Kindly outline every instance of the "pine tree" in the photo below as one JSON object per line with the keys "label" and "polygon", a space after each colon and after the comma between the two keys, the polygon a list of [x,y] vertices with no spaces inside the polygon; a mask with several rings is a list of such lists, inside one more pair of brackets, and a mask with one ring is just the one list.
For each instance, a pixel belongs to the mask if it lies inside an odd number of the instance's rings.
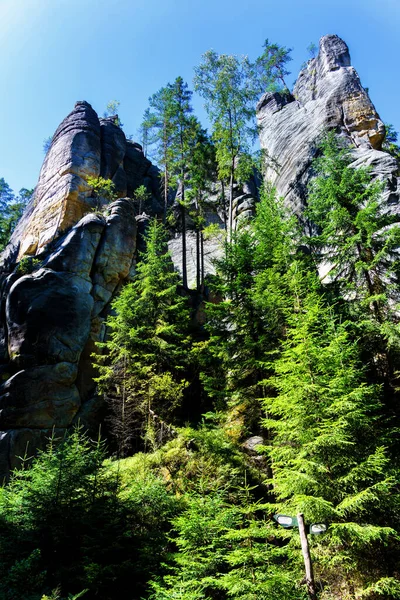
{"label": "pine tree", "polygon": [[[100,346],[105,354],[95,356],[100,375],[97,380],[114,408],[114,418],[120,423],[116,432],[122,454],[132,447],[132,440],[149,431],[153,413],[157,413],[162,419],[170,419],[174,410],[180,403],[187,383],[184,378],[184,369],[188,362],[190,343],[188,335],[190,315],[186,300],[178,294],[177,288],[179,277],[174,270],[166,243],[166,235],[162,226],[154,220],[150,223],[146,237],[146,248],[137,267],[137,271],[133,282],[127,284],[113,304],[115,314],[108,319],[107,324],[110,330],[109,340]],[[117,434],[119,430],[123,432],[124,440]]]}
{"label": "pine tree", "polygon": [[145,133],[147,145],[155,148],[151,155],[154,153],[154,157],[157,163],[160,168],[163,181],[164,201],[164,205],[163,222],[165,223],[168,205],[168,200],[170,188],[172,152],[172,147],[174,138],[175,130],[172,118],[172,89],[168,86],[162,88],[149,98],[149,109],[145,111],[144,118],[141,127]]}
{"label": "pine tree", "polygon": [[167,85],[171,95],[171,117],[174,129],[173,141],[171,151],[171,172],[175,179],[175,182],[179,192],[178,203],[180,207],[182,234],[182,271],[183,287],[187,289],[187,268],[186,245],[186,219],[187,203],[185,195],[190,159],[196,139],[196,132],[198,128],[198,121],[191,114],[193,110],[191,104],[192,93],[181,77],[177,77],[173,84]]}
{"label": "pine tree", "polygon": [[187,196],[189,200],[194,200],[195,205],[195,209],[190,215],[194,221],[196,230],[196,277],[197,291],[204,291],[204,278],[205,274],[204,265],[204,237],[205,219],[204,214],[207,202],[207,198],[208,194],[212,193],[212,188],[217,175],[216,170],[215,147],[205,131],[197,121],[194,125],[194,138],[189,157],[188,174],[188,187]]}

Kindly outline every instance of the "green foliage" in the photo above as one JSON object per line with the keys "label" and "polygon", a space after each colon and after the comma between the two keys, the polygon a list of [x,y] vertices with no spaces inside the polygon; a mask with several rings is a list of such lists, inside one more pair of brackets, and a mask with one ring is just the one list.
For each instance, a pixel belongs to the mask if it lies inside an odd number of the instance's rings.
{"label": "green foliage", "polygon": [[110,117],[114,117],[114,124],[121,128],[123,127],[123,125],[117,113],[119,109],[120,105],[120,101],[115,100],[111,100],[106,104],[106,109],[103,114],[104,118]]}
{"label": "green foliage", "polygon": [[163,226],[153,220],[149,226],[146,238],[146,248],[137,267],[135,280],[124,287],[120,295],[113,303],[114,314],[106,321],[110,331],[109,341],[99,346],[106,354],[95,356],[99,372],[98,382],[111,403],[114,414],[114,428],[120,450],[123,454],[130,447],[134,438],[140,439],[148,428],[152,412],[156,412],[162,419],[170,419],[176,407],[181,403],[183,392],[187,385],[184,375],[184,366],[188,364],[190,341],[188,336],[189,322],[189,310],[185,299],[177,293],[179,277],[174,270],[166,243],[166,234]]}
{"label": "green foliage", "polygon": [[380,311],[384,310],[385,296],[392,289],[397,291],[398,285],[397,270],[397,249],[400,238],[400,229],[395,215],[387,211],[381,196],[383,190],[381,182],[372,179],[370,171],[365,168],[355,168],[351,166],[352,159],[348,149],[342,147],[334,134],[329,134],[323,140],[320,147],[323,155],[313,163],[317,176],[312,182],[308,199],[307,215],[314,226],[318,228],[308,239],[319,265],[329,265],[327,276],[339,285],[342,293],[363,302],[365,307],[371,306],[377,318],[383,317]]}
{"label": "green foliage", "polygon": [[[329,134],[322,142],[320,148],[322,155],[314,161],[317,176],[311,185],[306,214],[311,221],[310,232],[305,241],[309,246],[322,280],[343,317],[352,321],[355,335],[362,338],[364,353],[374,377],[394,390],[397,386],[396,378],[400,357],[400,342],[396,306],[399,301],[400,286],[398,260],[398,249],[400,238],[399,220],[382,196],[383,189],[381,181],[372,178],[370,170],[365,168],[353,168],[350,150],[343,148],[334,134]],[[388,394],[385,402],[392,402]]]}
{"label": "green foliage", "polygon": [[[105,448],[101,441],[92,441],[78,428],[62,440],[50,439],[47,450],[41,452],[31,464],[14,473],[8,486],[0,490],[0,598],[7,600],[39,600],[44,594],[59,597],[72,590],[70,597],[80,597],[87,588],[85,595],[88,599],[100,596],[105,599],[115,598],[115,580],[119,582],[119,598],[141,598],[147,578],[154,568],[159,570],[166,543],[166,520],[174,514],[176,502],[167,493],[161,480],[149,473],[132,477],[129,491],[121,488],[118,467],[104,462]],[[130,585],[133,577],[135,582],[134,591]]]}
{"label": "green foliage", "polygon": [[274,190],[266,188],[262,193],[255,220],[246,228],[235,232],[231,243],[226,242],[224,258],[217,263],[217,276],[212,285],[214,291],[222,301],[207,305],[209,339],[199,346],[200,360],[204,360],[202,378],[208,393],[214,396],[220,408],[227,400],[236,415],[232,423],[233,428],[239,427],[240,435],[243,435],[241,418],[252,431],[260,418],[260,408],[258,399],[262,393],[260,384],[269,368],[266,356],[275,349],[283,334],[285,324],[284,309],[287,299],[287,286],[285,282],[285,274],[289,266],[296,236],[293,219],[285,221],[283,208],[277,200]]}
{"label": "green foliage", "polygon": [[262,514],[271,507],[254,500],[251,487],[245,483],[236,490],[218,487],[198,492],[194,491],[184,496],[184,510],[173,521],[173,538],[178,551],[172,556],[171,573],[151,583],[154,593],[150,598],[170,600],[177,597],[186,600],[230,598],[254,600],[296,599],[303,598],[295,583],[296,578],[293,566],[287,562],[287,549],[281,545],[281,536],[285,537],[285,532],[277,532],[269,520],[262,519]]}
{"label": "green foliage", "polygon": [[398,133],[394,129],[393,125],[389,124],[385,124],[385,139],[382,146],[382,150],[388,152],[398,160],[400,160],[400,148],[398,144],[397,145],[398,139]]}
{"label": "green foliage", "polygon": [[[41,600],[63,600],[61,597],[59,588],[55,588],[48,597],[48,595],[46,595],[42,596]],[[65,600],[77,600],[83,596],[85,595],[88,590],[84,590],[74,595],[69,594],[67,599]]]}
{"label": "green foliage", "polygon": [[162,88],[149,98],[149,108],[145,112],[141,127],[146,138],[148,148],[152,148],[149,154],[152,159],[155,160],[161,172],[164,197],[164,223],[166,218],[170,185],[171,169],[170,165],[173,152],[172,148],[174,139],[176,132],[172,119],[173,113],[173,104],[172,97],[173,91],[171,86],[167,86]]}
{"label": "green foliage", "polygon": [[100,208],[100,202],[111,202],[118,197],[114,183],[110,179],[106,179],[100,176],[97,177],[87,177],[87,182],[88,186],[92,188],[92,193],[93,197],[97,199],[98,204],[97,208]]}
{"label": "green foliage", "polygon": [[[157,160],[162,172],[164,189],[164,222],[166,221],[169,192],[178,190],[175,199],[180,207],[180,222],[182,230],[182,269],[183,287],[187,289],[186,242],[186,211],[188,207],[187,200],[185,196],[187,184],[192,180],[191,170],[195,170],[198,175],[200,168],[196,161],[199,156],[199,135],[202,130],[198,121],[192,114],[193,110],[191,104],[192,92],[180,76],[174,82],[161,89],[149,99],[150,105],[150,110],[146,112],[142,127],[147,133],[151,144],[155,146]],[[198,180],[194,179],[193,183]]]}
{"label": "green foliage", "polygon": [[282,47],[277,44],[271,43],[267,38],[263,46],[263,53],[256,60],[253,66],[253,85],[257,94],[260,95],[268,91],[279,91],[285,93],[289,93],[289,89],[286,83],[285,78],[290,74],[285,65],[292,60],[290,54],[293,49]]}
{"label": "green foliage", "polygon": [[308,49],[306,49],[309,55],[312,59],[316,57],[318,50],[318,49],[317,45],[313,42],[311,42],[307,48]]}
{"label": "green foliage", "polygon": [[17,273],[23,275],[30,274],[36,270],[40,267],[42,261],[40,259],[36,259],[31,257],[22,257],[17,266]]}
{"label": "green foliage", "polygon": [[263,54],[252,64],[246,56],[218,54],[215,50],[210,50],[203,55],[202,62],[195,70],[195,90],[205,99],[205,107],[212,125],[212,137],[215,147],[219,179],[229,182],[230,195],[229,200],[229,231],[232,235],[233,183],[246,181],[254,170],[254,162],[251,158],[252,144],[257,133],[254,106],[259,96],[271,87],[287,89],[284,77],[289,74],[284,65],[290,60],[290,51],[275,44],[271,44],[266,40]]}
{"label": "green foliage", "polygon": [[357,343],[351,340],[346,323],[339,323],[330,307],[325,306],[317,277],[305,275],[295,262],[292,267],[292,306],[287,319],[288,324],[281,354],[272,364],[276,375],[265,383],[271,391],[264,400],[266,415],[264,425],[273,434],[271,443],[266,448],[272,464],[274,491],[278,500],[286,502],[280,509],[291,514],[301,511],[309,523],[325,522],[330,524],[328,533],[313,545],[319,576],[329,582],[325,598],[329,598],[328,589],[334,594],[338,575],[341,588],[351,590],[353,586],[361,592],[365,585],[371,586],[375,577],[389,576],[384,561],[381,569],[372,569],[379,554],[398,553],[398,507],[394,492],[399,473],[385,445],[390,424],[382,421],[383,409],[380,387],[367,382],[359,357]]}
{"label": "green foliage", "polygon": [[4,178],[0,178],[0,251],[4,249],[8,242],[10,237],[26,206],[33,194],[33,190],[22,188],[16,197],[10,186],[5,182]]}
{"label": "green foliage", "polygon": [[51,146],[53,136],[48,136],[43,142],[43,151],[46,156]]}
{"label": "green foliage", "polygon": [[145,185],[141,185],[134,191],[133,195],[138,205],[138,214],[141,214],[142,212],[145,208],[151,198],[151,194],[150,193],[147,189]]}
{"label": "green foliage", "polygon": [[138,134],[143,150],[144,156],[147,156],[149,151],[149,147],[156,142],[156,136],[154,132],[153,127],[156,123],[153,115],[150,108],[147,108],[144,113],[143,118],[138,130]]}
{"label": "green foliage", "polygon": [[215,144],[219,177],[224,180],[234,176],[236,167],[235,160],[241,153],[249,151],[249,145],[255,134],[254,121],[254,95],[251,90],[251,66],[247,57],[240,57],[232,55],[219,55],[216,51],[211,50],[204,54],[202,63],[195,70],[195,89],[204,98],[206,109],[212,124],[212,137]]}

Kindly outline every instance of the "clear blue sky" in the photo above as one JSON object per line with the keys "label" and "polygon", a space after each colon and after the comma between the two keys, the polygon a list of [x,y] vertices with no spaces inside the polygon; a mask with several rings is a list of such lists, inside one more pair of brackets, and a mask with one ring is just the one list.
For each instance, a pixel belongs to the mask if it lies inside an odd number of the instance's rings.
{"label": "clear blue sky", "polygon": [[[88,100],[98,113],[102,113],[109,99],[121,101],[120,116],[127,134],[135,134],[150,95],[179,75],[191,83],[194,66],[198,64],[203,53],[210,48],[222,53],[248,54],[252,59],[257,56],[265,39],[294,48],[290,82],[294,80],[301,64],[307,57],[306,47],[328,32],[340,35],[349,44],[352,61],[383,120],[400,129],[400,77],[399,68],[400,0],[215,0],[0,0],[0,78],[2,90],[0,96],[0,175],[15,189],[35,186],[43,158],[42,141],[52,134],[59,123],[72,109],[76,100]],[[201,112],[201,100],[197,98],[194,103]]]}

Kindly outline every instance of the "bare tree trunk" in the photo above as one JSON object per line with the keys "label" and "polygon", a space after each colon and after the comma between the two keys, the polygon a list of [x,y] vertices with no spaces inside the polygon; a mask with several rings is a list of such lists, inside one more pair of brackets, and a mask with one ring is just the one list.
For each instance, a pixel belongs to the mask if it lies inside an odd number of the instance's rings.
{"label": "bare tree trunk", "polygon": [[205,276],[204,267],[204,238],[203,231],[201,231],[200,236],[200,245],[201,265],[201,291],[203,294],[204,290],[204,280]]}
{"label": "bare tree trunk", "polygon": [[221,180],[220,183],[221,183],[222,195],[223,207],[224,225],[226,232],[228,228],[227,221],[226,203],[225,194],[225,185],[223,180]]}
{"label": "bare tree trunk", "polygon": [[187,270],[186,247],[186,220],[185,197],[185,190],[183,180],[182,181],[181,209],[182,227],[182,273],[183,285],[184,289],[188,289],[187,276]]}
{"label": "bare tree trunk", "polygon": [[166,222],[166,218],[168,202],[168,177],[167,168],[165,168],[164,177],[164,204],[163,221],[164,225]]}
{"label": "bare tree trunk", "polygon": [[229,196],[229,240],[232,241],[233,223],[233,193],[234,171],[234,167],[232,164],[231,168],[230,181],[229,187],[230,185]]}
{"label": "bare tree trunk", "polygon": [[201,282],[201,275],[200,254],[200,232],[198,226],[196,229],[196,283],[197,291],[200,292]]}

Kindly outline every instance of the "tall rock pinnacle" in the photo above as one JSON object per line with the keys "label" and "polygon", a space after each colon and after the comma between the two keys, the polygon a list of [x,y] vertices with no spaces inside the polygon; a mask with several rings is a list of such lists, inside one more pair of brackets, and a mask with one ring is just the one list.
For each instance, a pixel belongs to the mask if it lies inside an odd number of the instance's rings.
{"label": "tall rock pinnacle", "polygon": [[312,175],[310,166],[315,153],[315,146],[324,131],[334,130],[347,140],[354,149],[354,158],[358,165],[372,165],[375,174],[388,180],[388,185],[394,201],[399,189],[397,178],[398,165],[395,159],[381,150],[385,134],[385,127],[361,82],[357,73],[351,65],[349,51],[345,42],[335,35],[326,35],[320,39],[318,56],[310,60],[300,73],[294,87],[292,94],[266,93],[259,102],[257,108],[261,147],[266,153],[266,178],[276,186],[278,194],[300,214],[306,195],[307,185]]}

